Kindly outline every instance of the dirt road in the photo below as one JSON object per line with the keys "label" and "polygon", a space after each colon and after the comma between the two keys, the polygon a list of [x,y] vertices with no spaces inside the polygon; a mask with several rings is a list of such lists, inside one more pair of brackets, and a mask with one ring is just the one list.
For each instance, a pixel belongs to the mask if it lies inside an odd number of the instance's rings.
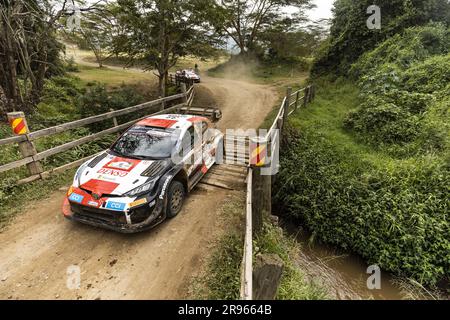
{"label": "dirt road", "polygon": [[[231,191],[218,189],[213,191],[196,191],[189,196],[181,213],[174,219],[165,222],[155,229],[141,234],[133,235],[123,235],[78,224],[65,220],[60,212],[65,191],[61,190],[49,195],[48,199],[33,204],[0,234],[0,299],[165,299],[188,298],[187,289],[189,282],[202,265],[209,252],[208,246],[220,233],[219,219],[222,204],[226,202]],[[247,129],[259,125],[267,114],[276,103],[277,95],[275,91],[263,86],[239,81],[223,79],[205,78],[200,91],[211,91],[224,115],[220,128],[240,128]],[[71,266],[79,267],[81,278],[80,288],[76,290],[67,273]],[[68,279],[72,286],[71,290],[67,285]]]}

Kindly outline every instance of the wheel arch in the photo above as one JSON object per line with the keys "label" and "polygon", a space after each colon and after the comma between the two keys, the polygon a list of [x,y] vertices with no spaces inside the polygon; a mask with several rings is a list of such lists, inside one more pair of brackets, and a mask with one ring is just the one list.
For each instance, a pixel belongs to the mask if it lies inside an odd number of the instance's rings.
{"label": "wheel arch", "polygon": [[186,174],[185,170],[180,170],[174,177],[172,180],[173,181],[178,181],[182,183],[185,189],[186,194],[189,190],[189,187],[187,173]]}

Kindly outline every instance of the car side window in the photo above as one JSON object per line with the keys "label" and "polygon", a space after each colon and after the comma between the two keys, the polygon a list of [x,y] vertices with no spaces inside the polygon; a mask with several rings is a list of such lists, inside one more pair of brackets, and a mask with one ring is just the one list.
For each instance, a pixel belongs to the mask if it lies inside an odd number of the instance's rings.
{"label": "car side window", "polygon": [[190,127],[185,133],[181,142],[181,146],[180,155],[182,156],[186,156],[192,149],[194,145],[194,138],[195,132],[194,127]]}

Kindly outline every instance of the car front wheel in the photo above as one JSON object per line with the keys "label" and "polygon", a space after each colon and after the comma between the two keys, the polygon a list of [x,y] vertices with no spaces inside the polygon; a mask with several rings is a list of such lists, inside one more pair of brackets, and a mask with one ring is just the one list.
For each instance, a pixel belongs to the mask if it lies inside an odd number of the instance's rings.
{"label": "car front wheel", "polygon": [[185,196],[185,192],[184,187],[182,183],[178,181],[173,181],[170,186],[169,189],[168,195],[167,212],[167,216],[168,218],[172,218],[176,216],[181,211],[183,204]]}

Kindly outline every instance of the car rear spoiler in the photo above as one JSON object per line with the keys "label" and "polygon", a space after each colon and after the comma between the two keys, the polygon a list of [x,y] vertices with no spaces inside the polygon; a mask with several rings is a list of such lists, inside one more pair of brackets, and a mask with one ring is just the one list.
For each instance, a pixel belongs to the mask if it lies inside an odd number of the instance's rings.
{"label": "car rear spoiler", "polygon": [[213,123],[218,122],[222,117],[222,113],[220,109],[216,107],[205,107],[207,108],[199,107],[191,107],[188,106],[180,108],[180,113],[185,114],[201,116],[209,118]]}

